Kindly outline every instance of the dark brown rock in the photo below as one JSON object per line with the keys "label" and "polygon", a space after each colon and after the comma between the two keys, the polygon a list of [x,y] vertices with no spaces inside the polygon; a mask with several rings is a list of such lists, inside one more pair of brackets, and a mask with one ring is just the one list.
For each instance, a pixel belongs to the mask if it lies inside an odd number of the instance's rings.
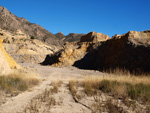
{"label": "dark brown rock", "polygon": [[147,31],[139,32],[135,31],[131,31],[126,34],[121,35],[123,36],[117,35],[116,35],[111,39],[104,42],[94,50],[88,53],[84,58],[79,61],[75,62],[74,66],[85,69],[105,70],[115,69],[118,68],[130,70],[131,72],[135,72],[139,74],[143,73],[150,73],[150,32],[148,29]]}
{"label": "dark brown rock", "polygon": [[62,32],[58,32],[60,33],[56,33],[55,36],[56,37],[61,40],[64,40],[65,36]]}
{"label": "dark brown rock", "polygon": [[71,33],[69,33],[64,40],[64,42],[76,42],[80,41],[81,36],[85,35],[83,34]]}

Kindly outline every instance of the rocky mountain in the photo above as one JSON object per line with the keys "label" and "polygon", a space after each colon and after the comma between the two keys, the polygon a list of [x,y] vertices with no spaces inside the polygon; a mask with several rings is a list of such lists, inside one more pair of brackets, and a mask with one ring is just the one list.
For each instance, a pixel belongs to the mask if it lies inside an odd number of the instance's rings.
{"label": "rocky mountain", "polygon": [[17,34],[21,32],[22,33],[26,34],[28,37],[35,38],[42,41],[47,44],[50,45],[54,45],[60,47],[62,43],[61,41],[56,38],[53,34],[46,30],[41,26],[33,23],[31,23],[27,20],[24,18],[20,17],[20,18],[16,16],[9,11],[5,8],[1,6],[0,7],[0,28],[4,30],[8,31],[16,35]]}
{"label": "rocky mountain", "polygon": [[81,36],[85,35],[84,34],[70,33],[66,36],[61,32],[58,33],[54,35],[56,36],[56,37],[61,40],[65,43],[66,42],[75,42],[80,41]]}
{"label": "rocky mountain", "polygon": [[6,74],[10,73],[11,69],[21,68],[20,67],[8,54],[7,54],[4,48],[2,43],[2,39],[0,37],[0,63],[1,61],[0,70],[0,75]]}
{"label": "rocky mountain", "polygon": [[65,39],[65,35],[61,32],[57,33],[56,32],[55,37],[56,37],[61,40],[64,40]]}
{"label": "rocky mountain", "polygon": [[98,46],[93,50],[89,52],[80,60],[75,62],[74,65],[75,66],[80,68],[85,69],[104,70],[112,70],[118,68],[122,69],[126,69],[130,71],[138,74],[145,73],[150,73],[150,30],[145,31],[139,32],[135,31],[131,31],[127,33],[120,36],[121,35],[116,35],[112,37],[112,39],[105,41]]}
{"label": "rocky mountain", "polygon": [[[101,33],[91,32],[87,34],[81,34],[71,33],[66,36],[61,32],[54,35],[39,25],[31,23],[25,19],[17,17],[5,8],[0,5],[0,35],[4,43],[3,45],[8,53],[18,62],[23,62],[38,63],[42,62],[41,64],[47,65],[64,66],[72,65],[84,69],[91,69],[104,71],[105,70],[114,70],[117,68],[129,70],[130,72],[134,72],[139,74],[143,73],[150,73],[150,30],[139,32],[135,31],[131,31],[125,34],[121,35],[116,35],[111,38],[106,35]],[[6,53],[1,52],[0,55],[2,56],[1,59],[5,57],[1,55]],[[64,48],[58,51],[62,46]],[[5,51],[2,48],[1,51]],[[4,62],[4,64],[8,64]],[[61,45],[64,44],[64,46]]]}
{"label": "rocky mountain", "polygon": [[[91,32],[87,34],[82,36],[80,41],[78,42],[67,42],[65,43],[64,48],[57,52],[53,54],[49,55],[48,54],[45,60],[42,64],[47,65],[64,66],[72,65],[77,61],[84,57],[86,53],[90,51],[94,48],[95,48],[95,45],[96,41],[100,41],[101,44],[101,41],[99,40],[103,40],[102,41],[110,39],[110,37],[101,33]],[[82,42],[82,39],[85,38],[89,37],[90,34],[91,37],[91,41],[90,43],[87,39],[87,41]]]}
{"label": "rocky mountain", "polygon": [[14,34],[4,30],[0,29],[0,36],[1,36],[3,40],[3,44],[6,50],[13,58],[16,62],[23,62],[34,63],[38,63],[42,62],[45,58],[47,54],[51,54],[58,50],[57,47],[50,45],[52,46],[49,46],[45,44],[41,41],[36,39],[31,39],[26,36],[27,35],[22,33],[20,34]]}
{"label": "rocky mountain", "polygon": [[43,64],[47,65],[48,64],[58,66],[65,66],[72,65],[82,69],[90,69],[94,70],[107,71],[119,69],[124,70],[128,70],[133,73],[139,74],[146,73],[150,73],[150,30],[139,32],[135,31],[131,31],[125,34],[121,35],[117,35],[113,36],[110,40],[110,37],[101,33],[99,33],[91,32],[86,35],[82,36],[79,42],[66,43],[63,49],[56,53],[52,55],[48,55],[43,63]]}
{"label": "rocky mountain", "polygon": [[83,34],[71,33],[69,33],[64,40],[64,42],[75,42],[80,41],[81,36],[85,35]]}

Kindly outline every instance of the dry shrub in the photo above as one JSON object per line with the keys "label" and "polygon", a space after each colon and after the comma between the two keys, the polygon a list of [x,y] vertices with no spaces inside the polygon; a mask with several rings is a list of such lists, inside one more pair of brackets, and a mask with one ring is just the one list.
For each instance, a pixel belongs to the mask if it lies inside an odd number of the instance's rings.
{"label": "dry shrub", "polygon": [[90,87],[94,89],[98,89],[99,87],[100,82],[101,80],[97,77],[90,77],[90,76],[86,78],[82,81],[82,85],[85,87],[87,86],[85,85],[90,85]]}
{"label": "dry shrub", "polygon": [[62,81],[53,82],[55,81],[53,81],[51,85],[54,87],[51,89],[52,94],[53,93],[57,93],[58,92],[58,88],[61,87],[62,83]]}
{"label": "dry shrub", "polygon": [[140,76],[122,75],[116,76],[118,75],[110,75],[112,76],[107,75],[105,76],[89,76],[84,79],[81,84],[82,84],[83,87],[86,94],[91,95],[97,94],[97,90],[100,90],[106,93],[108,93],[114,96],[114,97],[121,98],[123,99],[128,97],[129,98],[136,100],[139,100],[143,102],[150,102],[150,76]]}
{"label": "dry shrub", "polygon": [[128,76],[132,75],[129,70],[121,68],[116,68],[114,69],[110,69],[105,71],[108,72],[111,74],[113,74],[119,76],[125,75]]}
{"label": "dry shrub", "polygon": [[115,96],[115,97],[120,98],[126,98],[128,94],[127,93],[127,89],[125,85],[123,84],[124,85],[119,85],[115,87],[115,89],[113,93]]}
{"label": "dry shrub", "polygon": [[13,70],[11,74],[7,75],[0,76],[0,89],[6,92],[6,93],[10,93],[14,91],[24,91],[28,89],[30,87],[38,84],[39,83],[38,76],[35,75],[35,74],[27,72],[25,72],[22,70]]}
{"label": "dry shrub", "polygon": [[76,96],[77,91],[76,87],[75,87],[77,82],[73,80],[70,80],[69,83],[69,89],[73,96]]}
{"label": "dry shrub", "polygon": [[116,103],[115,103],[110,99],[111,100],[107,100],[104,107],[109,111],[106,112],[111,113],[123,113],[123,109],[117,106],[119,105]]}
{"label": "dry shrub", "polygon": [[[149,104],[150,100],[150,84],[139,83],[135,84],[130,83],[126,82],[112,81],[107,80],[103,80],[103,82],[102,80],[99,87],[100,89],[101,90],[106,93],[111,93],[113,96],[118,97],[118,96],[122,98],[124,98],[128,97],[135,100],[142,100],[144,102],[148,102]],[[120,87],[118,90],[118,86]]]}
{"label": "dry shrub", "polygon": [[135,85],[127,83],[126,82],[128,96],[132,99],[139,100],[143,100],[141,101],[150,103],[150,84],[146,84],[142,83],[134,84]]}
{"label": "dry shrub", "polygon": [[51,92],[51,89],[45,89],[45,91],[41,94],[40,94],[32,99],[28,105],[29,106],[26,106],[25,110],[24,108],[24,113],[49,113],[50,108],[55,105],[56,105],[56,101],[54,97],[52,95],[53,92]]}
{"label": "dry shrub", "polygon": [[53,87],[54,86],[61,87],[61,86],[63,82],[60,80],[58,81],[54,81],[51,83]]}

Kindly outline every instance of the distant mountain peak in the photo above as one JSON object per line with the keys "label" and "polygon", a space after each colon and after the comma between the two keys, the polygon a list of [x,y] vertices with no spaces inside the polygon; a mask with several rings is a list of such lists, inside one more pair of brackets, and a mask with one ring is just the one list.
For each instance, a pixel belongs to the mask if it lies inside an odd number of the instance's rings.
{"label": "distant mountain peak", "polygon": [[64,35],[63,32],[60,32],[58,33]]}
{"label": "distant mountain peak", "polygon": [[4,7],[2,6],[0,6],[0,10],[4,9]]}
{"label": "distant mountain peak", "polygon": [[57,39],[61,39],[65,38],[65,36],[62,32],[59,32],[55,34],[55,37],[59,38]]}
{"label": "distant mountain peak", "polygon": [[0,6],[0,10],[4,9],[2,8],[4,7]]}

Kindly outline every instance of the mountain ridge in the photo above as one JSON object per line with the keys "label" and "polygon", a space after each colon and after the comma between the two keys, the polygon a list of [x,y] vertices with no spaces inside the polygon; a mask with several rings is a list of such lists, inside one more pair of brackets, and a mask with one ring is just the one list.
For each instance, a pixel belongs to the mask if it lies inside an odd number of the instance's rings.
{"label": "mountain ridge", "polygon": [[62,45],[62,41],[57,39],[52,33],[45,29],[41,26],[34,23],[30,23],[28,20],[22,17],[18,17],[12,13],[8,10],[7,9],[7,8],[0,6],[0,26],[1,24],[0,28],[8,31],[13,33],[17,33],[18,29],[19,30],[26,34],[30,37],[32,36],[33,37],[44,42],[49,45],[54,45],[60,47]]}

